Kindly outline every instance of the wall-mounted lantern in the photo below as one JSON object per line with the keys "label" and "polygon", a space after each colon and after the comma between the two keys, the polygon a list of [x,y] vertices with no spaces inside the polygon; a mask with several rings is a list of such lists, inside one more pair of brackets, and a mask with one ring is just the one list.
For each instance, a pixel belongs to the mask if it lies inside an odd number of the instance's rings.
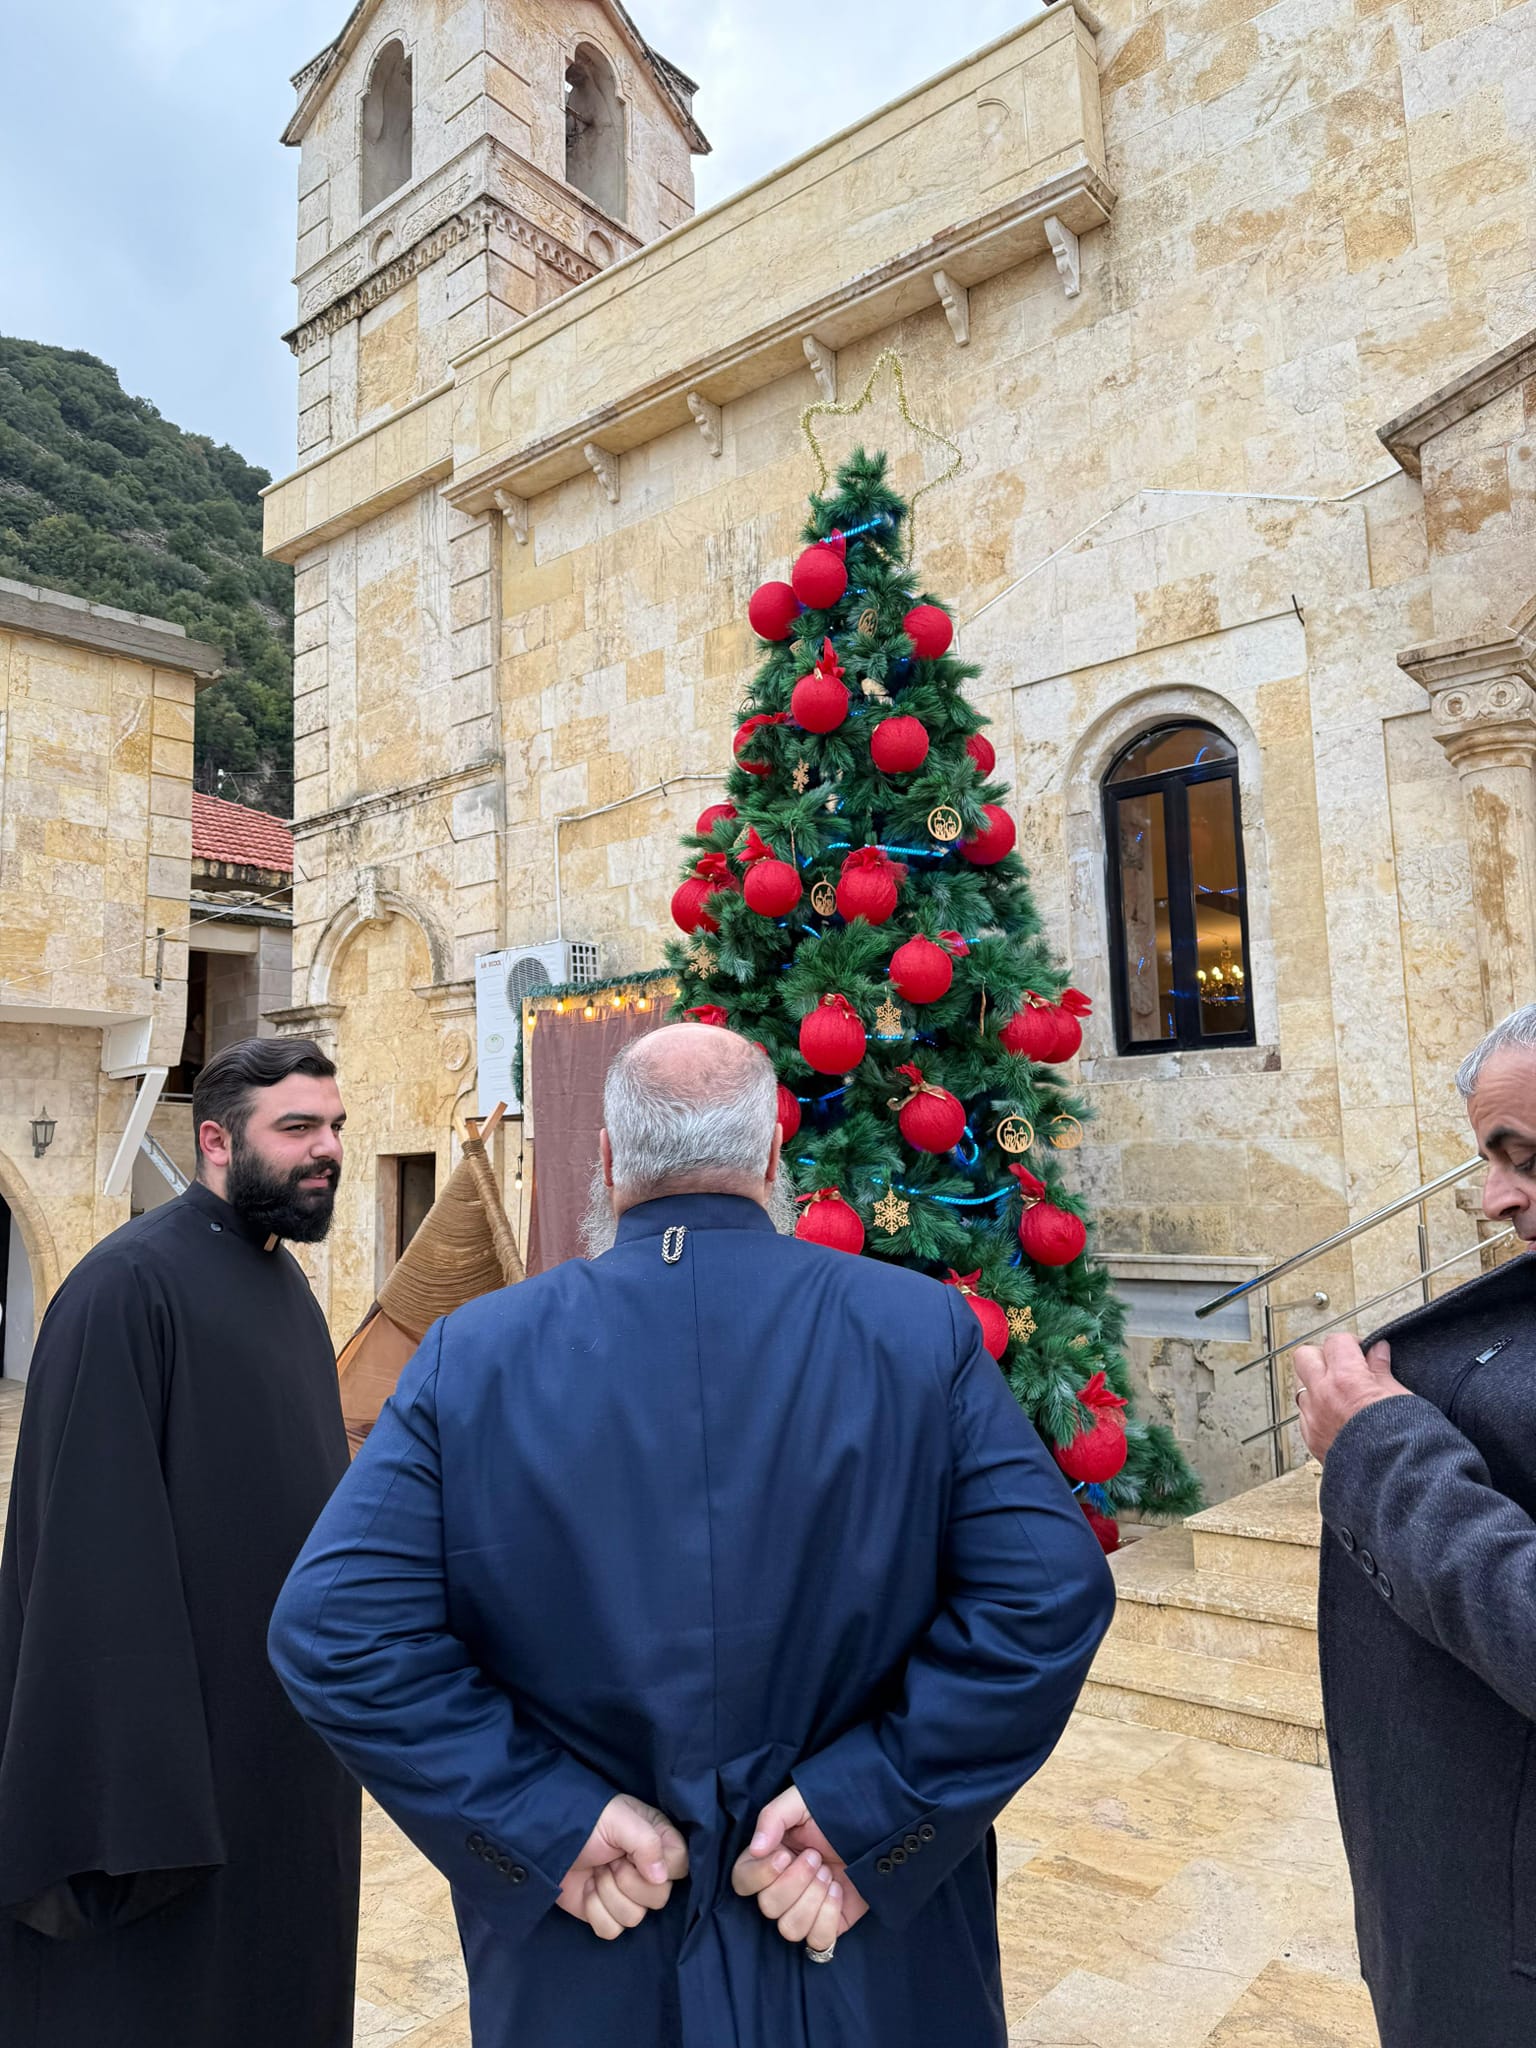
{"label": "wall-mounted lantern", "polygon": [[41,1114],[30,1121],[35,1159],[40,1159],[53,1141],[56,1128],[56,1120],[49,1117],[45,1106]]}

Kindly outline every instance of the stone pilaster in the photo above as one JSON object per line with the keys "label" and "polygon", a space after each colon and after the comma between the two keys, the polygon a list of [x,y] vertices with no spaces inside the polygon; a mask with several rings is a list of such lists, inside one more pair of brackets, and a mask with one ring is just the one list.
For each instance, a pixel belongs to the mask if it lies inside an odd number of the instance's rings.
{"label": "stone pilaster", "polygon": [[1470,861],[1485,1018],[1490,1025],[1517,1007],[1536,1000],[1536,649],[1525,635],[1484,640],[1477,637],[1436,642],[1399,655],[1399,665],[1429,693],[1433,733],[1458,771]]}

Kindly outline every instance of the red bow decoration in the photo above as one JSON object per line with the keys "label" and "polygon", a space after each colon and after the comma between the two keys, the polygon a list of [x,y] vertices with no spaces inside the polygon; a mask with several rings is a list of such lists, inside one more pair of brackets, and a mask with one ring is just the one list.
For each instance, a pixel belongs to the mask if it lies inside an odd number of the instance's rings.
{"label": "red bow decoration", "polygon": [[692,1007],[684,1014],[704,1025],[723,1027],[729,1027],[729,1012],[724,1008],[714,1003]]}
{"label": "red bow decoration", "polygon": [[1075,1398],[1092,1413],[1112,1413],[1127,1406],[1126,1399],[1113,1392],[1109,1385],[1106,1372],[1102,1370],[1095,1372]]}
{"label": "red bow decoration", "polygon": [[828,1186],[796,1198],[797,1206],[814,1203],[830,1199],[842,1200],[841,1190],[835,1186]]}
{"label": "red bow decoration", "polygon": [[939,934],[939,940],[955,958],[967,957],[969,950],[968,943],[958,931],[945,930]]}
{"label": "red bow decoration", "polygon": [[978,1291],[977,1285],[981,1276],[980,1269],[962,1277],[955,1269],[950,1269],[946,1284],[956,1287],[963,1295],[975,1295]]}
{"label": "red bow decoration", "polygon": [[1030,1008],[1039,1009],[1047,1009],[1053,1007],[1049,998],[1040,995],[1031,989],[1023,992],[1022,1002]]}
{"label": "red bow decoration", "polygon": [[862,1021],[848,998],[840,993],[826,993],[820,998],[818,1007],[835,1009],[848,1016],[863,1027]]}
{"label": "red bow decoration", "polygon": [[1084,1018],[1092,1015],[1092,1000],[1083,992],[1074,988],[1067,988],[1060,999],[1060,1007],[1075,1017]]}
{"label": "red bow decoration", "polygon": [[1046,1197],[1048,1191],[1045,1183],[1022,1165],[1014,1164],[1009,1167],[1010,1173],[1019,1180],[1024,1199],[1024,1206],[1028,1208],[1041,1201]]}
{"label": "red bow decoration", "polygon": [[773,725],[782,725],[790,722],[790,712],[782,712],[774,714],[758,714],[746,720],[738,730],[733,750],[739,755],[752,736],[762,727]]}
{"label": "red bow decoration", "polygon": [[749,865],[761,859],[778,859],[774,849],[763,840],[755,827],[750,827],[746,847],[738,856],[742,865]]}
{"label": "red bow decoration", "polygon": [[846,560],[846,542],[845,537],[841,529],[834,529],[820,544],[828,547],[841,559]]}
{"label": "red bow decoration", "polygon": [[891,860],[883,848],[877,845],[867,845],[847,853],[840,872],[844,875],[866,869],[889,869],[897,881],[904,879],[908,871],[905,864]]}
{"label": "red bow decoration", "polygon": [[815,662],[815,671],[826,679],[840,682],[844,681],[844,674],[831,638],[824,638],[822,653]]}
{"label": "red bow decoration", "polygon": [[911,1084],[911,1091],[908,1100],[922,1094],[929,1094],[942,1097],[947,1095],[947,1091],[927,1081],[917,1065],[909,1063],[898,1067],[896,1071],[898,1075],[909,1080]]}

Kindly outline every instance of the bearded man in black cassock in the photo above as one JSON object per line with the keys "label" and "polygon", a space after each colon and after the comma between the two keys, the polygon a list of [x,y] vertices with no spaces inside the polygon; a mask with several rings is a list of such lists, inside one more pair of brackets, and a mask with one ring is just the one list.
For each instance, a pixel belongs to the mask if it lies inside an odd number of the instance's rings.
{"label": "bearded man in black cassock", "polygon": [[309,1041],[264,1039],[225,1048],[200,1072],[193,1096],[199,1178],[181,1197],[127,1224],[86,1255],[50,1303],[36,1345],[23,1413],[0,1579],[0,2037],[8,2048],[339,2048],[352,2042],[359,1847],[357,1788],[289,1705],[267,1662],[264,1637],[278,1590],[348,1460],[330,1337],[305,1275],[281,1240],[317,1241],[328,1228],[340,1168],[342,1108],[331,1062]]}

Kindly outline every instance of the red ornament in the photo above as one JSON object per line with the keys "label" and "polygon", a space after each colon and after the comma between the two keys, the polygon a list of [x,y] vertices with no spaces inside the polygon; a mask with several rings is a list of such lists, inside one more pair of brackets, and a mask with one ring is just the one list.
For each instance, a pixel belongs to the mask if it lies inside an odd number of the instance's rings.
{"label": "red ornament", "polygon": [[897,1074],[911,1082],[911,1092],[899,1109],[898,1124],[904,1139],[917,1150],[933,1155],[950,1151],[964,1136],[966,1121],[963,1105],[950,1093],[926,1081],[920,1069],[913,1063],[897,1068]]}
{"label": "red ornament", "polygon": [[1009,1052],[1035,1062],[1049,1064],[1053,1058],[1059,1035],[1056,1007],[1032,991],[1026,991],[1021,1009],[1008,1019],[999,1032],[999,1043]]}
{"label": "red ornament", "polygon": [[800,679],[792,690],[791,705],[794,720],[807,731],[823,734],[833,731],[846,720],[849,704],[849,694],[843,680],[843,672],[830,639],[823,642],[823,650],[811,674]]}
{"label": "red ornament", "polygon": [[847,922],[861,915],[872,925],[882,925],[893,913],[897,904],[899,882],[906,876],[904,864],[893,862],[878,846],[867,846],[850,852],[843,863],[836,889],[837,909]]}
{"label": "red ornament", "polygon": [[749,602],[749,621],[756,633],[765,640],[777,642],[788,638],[801,607],[795,592],[789,583],[772,581],[759,586]]}
{"label": "red ornament", "polygon": [[947,930],[940,932],[940,939],[955,959],[965,958],[971,949],[962,934],[957,931]]}
{"label": "red ornament", "polygon": [[689,934],[700,931],[717,934],[720,925],[707,909],[708,900],[716,893],[733,889],[736,883],[724,854],[702,854],[695,865],[693,875],[684,881],[674,893],[671,903],[671,914],[681,930]]}
{"label": "red ornament", "polygon": [[946,950],[921,934],[904,943],[891,958],[889,973],[892,984],[906,1001],[918,1005],[934,1002],[947,993],[952,983],[954,970],[952,957]]}
{"label": "red ornament", "polygon": [[795,1137],[801,1126],[802,1114],[799,1102],[794,1093],[785,1084],[780,1083],[778,1089],[778,1101],[777,1120],[781,1130],[783,1143],[788,1143]]}
{"label": "red ornament", "polygon": [[1025,1255],[1037,1264],[1052,1267],[1070,1265],[1081,1255],[1086,1246],[1087,1230],[1081,1219],[1047,1201],[1045,1184],[1021,1165],[1013,1165],[1009,1170],[1020,1182],[1026,1204],[1018,1228],[1018,1238]]}
{"label": "red ornament", "polygon": [[738,814],[735,806],[727,802],[720,802],[707,807],[700,815],[696,824],[696,831],[700,836],[705,836],[712,832],[714,825],[722,820],[734,820]]}
{"label": "red ornament", "polygon": [[797,1199],[805,1208],[796,1226],[795,1236],[799,1239],[857,1255],[863,1250],[865,1239],[864,1226],[858,1215],[843,1199],[838,1188],[828,1187]]}
{"label": "red ornament", "polygon": [[981,732],[969,736],[965,748],[978,773],[983,777],[989,776],[996,767],[996,752],[990,741]]}
{"label": "red ornament", "polygon": [[967,860],[976,865],[990,865],[999,862],[1013,849],[1017,836],[1014,822],[1009,814],[998,805],[985,805],[984,810],[988,823],[980,832],[960,842],[959,850]]}
{"label": "red ornament", "polygon": [[871,758],[876,768],[886,774],[908,773],[920,767],[928,755],[930,743],[928,731],[916,717],[903,715],[884,719],[873,730],[870,740]]}
{"label": "red ornament", "polygon": [[936,659],[946,652],[953,640],[953,624],[947,613],[935,605],[923,604],[914,607],[904,616],[903,625],[916,656],[921,659]]}
{"label": "red ornament", "polygon": [[1047,1063],[1059,1064],[1074,1057],[1081,1047],[1083,1036],[1081,1020],[1092,1013],[1091,1000],[1081,991],[1069,988],[1063,995],[1061,1002],[1052,1012],[1056,1035],[1053,1052],[1047,1056]]}
{"label": "red ornament", "polygon": [[1055,1456],[1060,1467],[1074,1482],[1101,1483],[1115,1476],[1125,1465],[1128,1451],[1123,1414],[1125,1400],[1113,1392],[1103,1371],[1096,1372],[1076,1396],[1090,1416],[1090,1425],[1068,1444],[1056,1447]]}
{"label": "red ornament", "polygon": [[1105,1555],[1113,1555],[1121,1546],[1119,1524],[1112,1518],[1101,1513],[1085,1500],[1081,1502],[1083,1512]]}
{"label": "red ornament", "polygon": [[759,915],[775,918],[785,915],[801,899],[802,885],[798,871],[792,864],[779,859],[772,848],[763,841],[754,826],[750,831],[747,845],[740,858],[748,871],[743,888],[744,898],[749,908]]}
{"label": "red ornament", "polygon": [[817,1007],[807,1014],[800,1027],[799,1044],[801,1055],[812,1068],[821,1073],[837,1075],[851,1072],[863,1059],[868,1044],[864,1025],[846,997],[840,994],[828,993],[821,997]]}
{"label": "red ornament", "polygon": [[746,720],[738,730],[733,741],[733,754],[739,766],[746,772],[755,776],[763,776],[772,773],[770,764],[745,759],[744,750],[761,728],[789,723],[789,713],[771,714],[759,714]]}
{"label": "red ornament", "polygon": [[996,1301],[979,1293],[975,1285],[981,1276],[979,1270],[963,1277],[951,1268],[945,1285],[955,1286],[969,1302],[981,1325],[984,1345],[993,1359],[1001,1359],[1008,1345],[1010,1333],[1006,1311]]}
{"label": "red ornament", "polygon": [[724,1007],[714,1004],[705,1004],[691,1007],[685,1012],[686,1016],[703,1025],[722,1028],[729,1028],[729,1013]]}
{"label": "red ornament", "polygon": [[792,593],[806,608],[824,610],[833,605],[844,595],[848,584],[848,573],[841,553],[831,545],[819,543],[807,549],[798,557],[791,572]]}

